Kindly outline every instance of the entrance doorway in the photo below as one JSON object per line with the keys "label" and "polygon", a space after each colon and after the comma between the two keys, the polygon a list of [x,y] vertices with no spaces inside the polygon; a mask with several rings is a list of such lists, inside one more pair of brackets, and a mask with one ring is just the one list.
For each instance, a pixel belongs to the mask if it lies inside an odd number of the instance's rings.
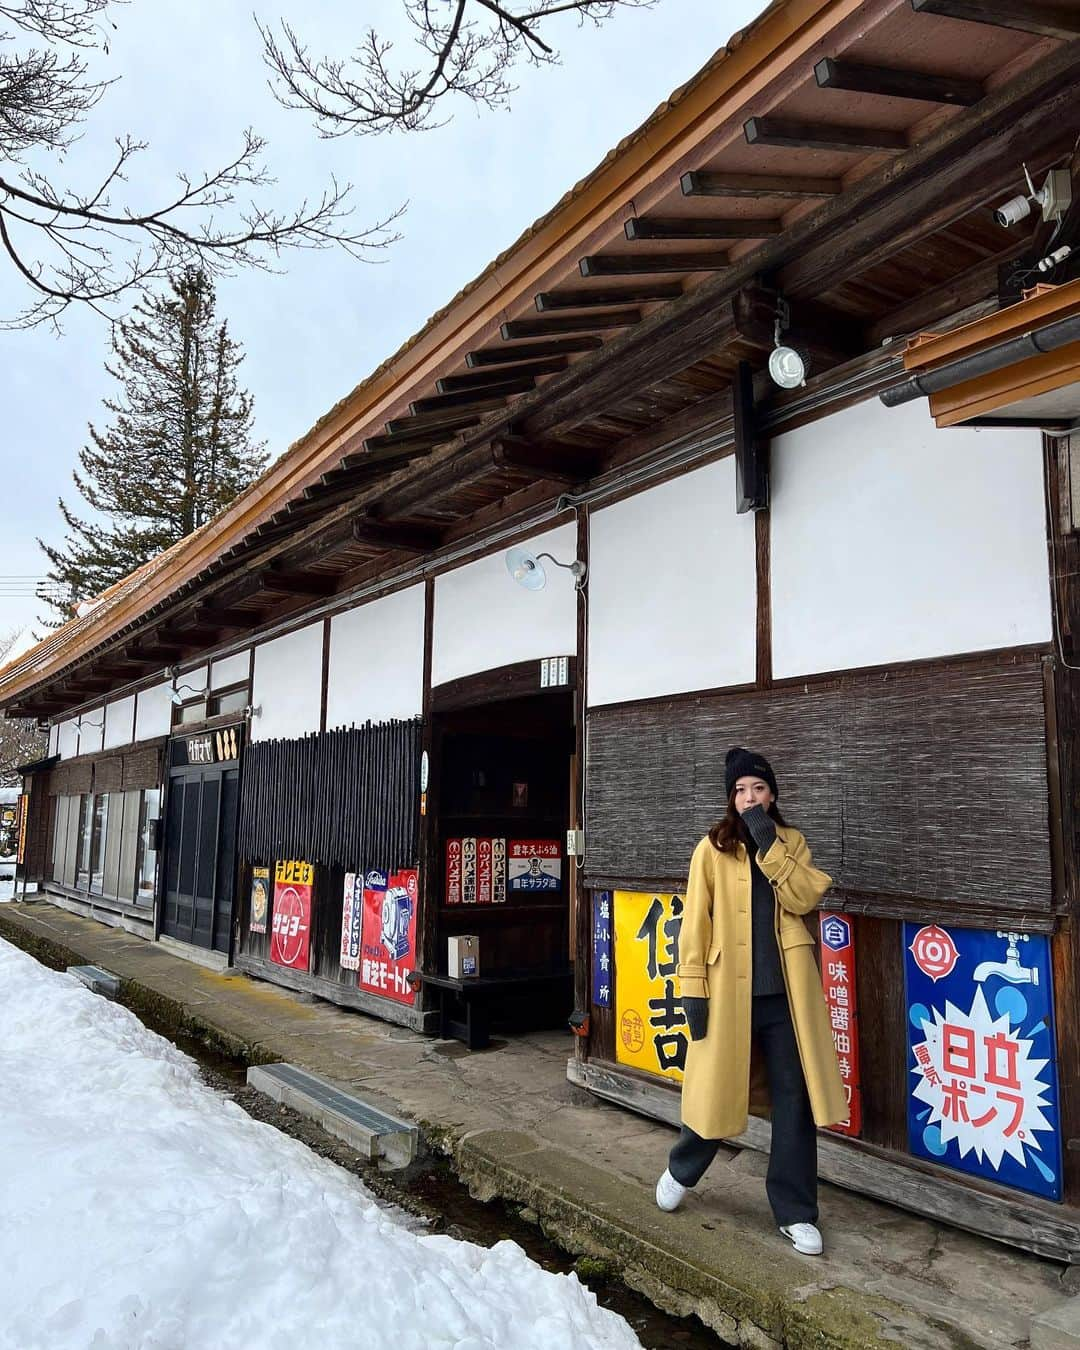
{"label": "entrance doorway", "polygon": [[433,755],[438,807],[435,835],[436,919],[433,974],[447,974],[449,938],[467,934],[478,937],[480,982],[503,976],[490,998],[492,1020],[518,1026],[563,1025],[573,1006],[571,952],[571,882],[566,847],[575,769],[572,693],[565,689],[433,714]]}
{"label": "entrance doorway", "polygon": [[239,767],[239,727],[174,739],[170,744],[161,933],[186,943],[228,955],[230,948],[235,878]]}

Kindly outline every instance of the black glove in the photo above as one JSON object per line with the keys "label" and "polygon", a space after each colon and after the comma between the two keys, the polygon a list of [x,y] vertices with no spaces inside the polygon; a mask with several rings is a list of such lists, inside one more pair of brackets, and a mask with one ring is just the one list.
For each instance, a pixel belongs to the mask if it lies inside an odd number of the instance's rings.
{"label": "black glove", "polygon": [[777,837],[775,823],[762,806],[758,804],[750,808],[742,814],[741,818],[757,847],[759,853],[766,853]]}
{"label": "black glove", "polygon": [[689,997],[684,996],[681,1001],[686,1017],[692,1042],[706,1038],[709,1007],[709,998]]}

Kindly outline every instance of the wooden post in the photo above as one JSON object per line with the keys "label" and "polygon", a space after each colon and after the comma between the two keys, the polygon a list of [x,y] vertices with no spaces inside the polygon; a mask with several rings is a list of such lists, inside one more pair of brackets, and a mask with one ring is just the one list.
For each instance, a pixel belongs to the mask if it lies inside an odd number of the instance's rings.
{"label": "wooden post", "polygon": [[[587,629],[588,601],[587,591],[577,596],[576,680],[574,690],[574,762],[577,768],[572,780],[571,828],[587,828],[588,820],[582,809],[587,776],[586,749],[587,686],[588,674]],[[582,882],[581,869],[575,860],[570,861],[570,920],[574,937],[571,953],[574,964],[574,1009],[589,1014],[591,1006],[591,909]],[[581,505],[577,512],[577,558],[589,566],[589,508]],[[591,1045],[591,1029],[589,1037],[574,1036],[574,1056],[578,1061],[587,1058]]]}
{"label": "wooden post", "polygon": [[438,801],[437,751],[433,730],[431,689],[435,587],[433,577],[425,580],[425,610],[422,703],[422,754],[428,755],[429,777],[424,811],[420,818],[419,843],[419,898],[420,912],[417,927],[417,970],[434,974],[438,969],[436,946],[440,897],[437,885]]}

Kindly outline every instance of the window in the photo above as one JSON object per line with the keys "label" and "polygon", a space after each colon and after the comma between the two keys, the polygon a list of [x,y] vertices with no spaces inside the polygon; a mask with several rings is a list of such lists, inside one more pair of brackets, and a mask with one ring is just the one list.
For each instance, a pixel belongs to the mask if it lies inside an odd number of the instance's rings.
{"label": "window", "polygon": [[93,808],[93,798],[88,794],[81,794],[78,799],[79,804],[75,859],[75,877],[74,884],[76,889],[85,891],[89,889],[91,844],[92,840]]}
{"label": "window", "polygon": [[106,836],[108,825],[109,794],[99,794],[93,797],[93,806],[89,868],[89,891],[93,894],[101,895],[104,889],[106,846]]}
{"label": "window", "polygon": [[172,714],[172,723],[174,727],[201,723],[207,719],[207,703],[203,698],[198,700],[173,707]]}
{"label": "window", "polygon": [[211,696],[208,708],[208,716],[213,717],[234,713],[241,713],[249,704],[249,692],[247,684],[218,692]]}
{"label": "window", "polygon": [[153,906],[156,887],[157,863],[156,838],[161,796],[160,789],[146,789],[141,795],[141,806],[139,818],[137,875],[135,898],[137,904]]}

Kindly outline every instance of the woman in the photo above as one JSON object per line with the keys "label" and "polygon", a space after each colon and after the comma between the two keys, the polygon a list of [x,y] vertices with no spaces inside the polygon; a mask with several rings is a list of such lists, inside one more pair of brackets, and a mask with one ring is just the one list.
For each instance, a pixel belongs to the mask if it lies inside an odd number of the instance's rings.
{"label": "woman", "polygon": [[815,908],[832,879],[814,866],[804,836],[785,824],[777,808],[778,784],[765,757],[736,746],[726,754],[727,814],[694,849],[684,907],[677,973],[690,1035],[682,1093],[682,1130],[655,1191],[659,1208],[673,1211],[710,1165],[722,1139],[737,1136],[747,1128],[752,1042],[764,1064],[772,1110],[772,1139],[766,1189],[777,1225],[801,1254],[820,1255],[823,1243],[818,1229],[816,1127],[844,1121],[848,1112],[811,935],[801,917]]}

